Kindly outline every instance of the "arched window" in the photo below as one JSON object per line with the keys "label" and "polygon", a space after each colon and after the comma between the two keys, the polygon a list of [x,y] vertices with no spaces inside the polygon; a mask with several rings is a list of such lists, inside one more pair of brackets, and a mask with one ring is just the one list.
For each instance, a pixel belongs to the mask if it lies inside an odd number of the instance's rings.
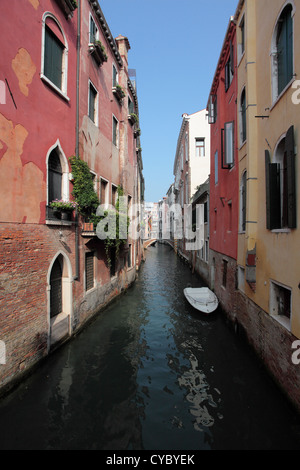
{"label": "arched window", "polygon": [[50,207],[51,202],[57,199],[59,200],[62,199],[68,201],[69,199],[69,167],[68,162],[61,148],[59,141],[52,147],[49,150],[46,161],[47,169],[47,214],[46,216],[47,220],[56,220],[58,217],[57,213]]}
{"label": "arched window", "polygon": [[62,312],[62,261],[60,255],[55,261],[52,267],[50,278],[50,319],[56,316]]}
{"label": "arched window", "polygon": [[65,35],[58,20],[50,13],[48,12],[44,14],[42,25],[43,25],[42,48],[42,63],[41,78],[53,87],[67,98],[67,80],[68,58],[68,47]]}
{"label": "arched window", "polygon": [[242,144],[245,142],[247,134],[246,127],[246,92],[245,88],[244,88],[241,94],[240,103],[240,144]]}
{"label": "arched window", "polygon": [[294,13],[292,4],[288,3],[281,13],[276,25],[273,35],[271,57],[272,55],[272,78],[273,100],[274,102],[293,78],[293,43],[294,39],[293,28],[293,15]]}
{"label": "arched window", "polygon": [[59,155],[56,147],[51,153],[49,157],[48,164],[48,199],[49,203],[57,199],[62,199],[62,168]]}
{"label": "arched window", "polygon": [[271,163],[270,152],[265,150],[266,168],[266,192],[267,214],[267,228],[270,229],[296,228],[296,216],[297,210],[296,205],[295,162],[294,128],[292,125],[286,133],[285,137],[281,138],[277,145]]}

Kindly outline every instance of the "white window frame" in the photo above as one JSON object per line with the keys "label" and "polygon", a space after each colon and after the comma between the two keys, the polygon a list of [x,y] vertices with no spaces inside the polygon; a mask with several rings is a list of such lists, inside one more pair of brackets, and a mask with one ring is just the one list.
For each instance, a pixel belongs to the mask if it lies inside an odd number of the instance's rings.
{"label": "white window frame", "polygon": [[[116,66],[114,62],[112,65],[112,86],[113,88],[117,86],[119,83],[119,74],[117,66]],[[113,79],[114,81],[114,69],[116,72],[116,79],[115,83],[114,83]]]}
{"label": "white window frame", "polygon": [[224,125],[224,164],[231,168],[234,166],[234,121],[229,121],[231,122],[226,122]]}
{"label": "white window frame", "polygon": [[59,139],[58,138],[54,145],[51,146],[48,151],[46,157],[47,179],[47,205],[48,205],[53,201],[49,201],[49,193],[48,170],[48,163],[50,155],[51,154],[53,150],[57,148],[62,170],[62,185],[61,192],[63,201],[64,200],[69,201],[69,166],[68,161],[65,154],[62,149]]}
{"label": "white window frame", "polygon": [[[239,117],[240,145],[241,148],[244,145],[247,140],[247,112],[246,114],[247,108],[247,101],[246,87],[244,86],[241,91],[240,95],[239,106]],[[245,97],[245,112],[243,115],[242,102],[242,98],[244,93]],[[245,137],[244,139],[243,130],[244,119],[245,119],[246,133]]]}
{"label": "white window frame", "polygon": [[[58,19],[50,12],[48,11],[44,13],[42,20],[42,36],[41,59],[41,69],[40,78],[50,86],[61,96],[66,100],[71,101],[67,94],[68,64],[68,55],[69,49],[67,40],[63,29]],[[62,59],[62,79],[61,88],[57,87],[44,73],[45,46],[45,38],[46,22],[47,18],[51,18],[57,25],[63,37],[64,43],[64,49]]]}
{"label": "white window frame", "polygon": [[217,185],[219,181],[219,166],[218,150],[216,150],[214,157],[214,164],[215,180],[215,185]]}
{"label": "white window frame", "polygon": [[91,37],[91,22],[92,20],[95,25],[96,29],[95,40],[99,40],[99,29],[95,20],[93,16],[90,11],[89,16],[89,39],[89,46],[93,46],[91,45],[95,44],[90,41]]}
{"label": "white window frame", "polygon": [[[196,138],[195,139],[196,157],[202,158],[205,157],[205,138],[203,137],[198,137]],[[197,143],[200,143],[204,145],[197,145]]]}
{"label": "white window frame", "polygon": [[272,109],[281,97],[291,85],[295,80],[295,76],[293,76],[289,83],[287,83],[286,87],[278,94],[278,74],[277,51],[277,36],[279,21],[282,14],[287,5],[291,4],[292,8],[292,15],[291,13],[293,24],[293,69],[295,73],[295,35],[295,25],[294,18],[296,11],[294,0],[287,0],[282,7],[277,17],[274,28],[272,37],[271,46],[270,56],[271,60],[271,78],[272,100]]}
{"label": "white window frame", "polygon": [[[98,126],[98,108],[99,94],[97,89],[91,80],[89,78],[88,85],[88,107],[87,114],[90,120],[97,126]],[[91,119],[89,114],[90,104],[90,91],[91,87],[95,90],[96,94],[95,100],[94,115],[94,120]]]}
{"label": "white window frame", "polygon": [[[238,25],[239,38],[238,49],[238,64],[239,64],[243,57],[245,53],[246,43],[246,29],[245,31],[246,25],[246,18],[244,13]],[[244,36],[244,44],[242,42],[242,26],[243,24]]]}
{"label": "white window frame", "polygon": [[[119,148],[119,121],[113,113],[112,118],[112,144],[115,145],[116,148]],[[116,144],[114,141],[114,121],[116,121],[117,125],[116,130]]]}
{"label": "white window frame", "polygon": [[[291,330],[292,314],[292,288],[272,279],[270,279],[270,298],[269,302],[270,308],[270,314],[273,318],[290,331]],[[278,294],[276,294],[276,289],[284,289],[290,292],[290,316],[289,318],[284,315],[280,315],[278,312],[278,304],[277,300]]]}

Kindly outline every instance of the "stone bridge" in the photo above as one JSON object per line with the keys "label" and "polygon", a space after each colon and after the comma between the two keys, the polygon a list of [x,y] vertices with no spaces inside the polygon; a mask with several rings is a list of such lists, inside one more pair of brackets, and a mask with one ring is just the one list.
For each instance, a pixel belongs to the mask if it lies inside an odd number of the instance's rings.
{"label": "stone bridge", "polygon": [[156,245],[155,244],[157,241],[157,239],[155,238],[147,240],[146,239],[143,243],[144,249],[145,249],[152,245]]}

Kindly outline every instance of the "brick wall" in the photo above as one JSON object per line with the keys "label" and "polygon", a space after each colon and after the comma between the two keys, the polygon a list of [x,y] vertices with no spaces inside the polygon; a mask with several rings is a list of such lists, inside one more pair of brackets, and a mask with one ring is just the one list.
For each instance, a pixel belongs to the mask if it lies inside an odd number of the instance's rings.
{"label": "brick wall", "polygon": [[[219,300],[221,306],[231,320],[235,320],[235,302],[236,280],[236,260],[213,250],[210,250],[210,264],[215,268],[211,268],[214,270],[214,281],[212,286],[212,278],[211,281],[211,286],[215,292]],[[224,269],[226,269],[226,273],[224,273]]]}
{"label": "brick wall", "polygon": [[267,313],[262,310],[241,292],[237,291],[235,296],[236,302],[236,317],[237,323],[242,329],[251,345],[275,381],[298,410],[300,410],[300,398],[299,394],[300,384],[300,365],[293,364],[292,357],[293,350],[291,345],[296,338],[285,328],[277,321]]}
{"label": "brick wall", "polygon": [[4,342],[6,347],[6,365],[0,365],[0,387],[25,370],[47,353],[48,330],[49,328],[47,314],[47,275],[51,261],[57,252],[61,250],[67,250],[70,260],[74,257],[73,245],[65,242],[71,237],[72,227],[62,227],[61,231],[64,235],[64,247],[59,235],[59,231],[42,225],[6,224],[0,224],[0,340]]}

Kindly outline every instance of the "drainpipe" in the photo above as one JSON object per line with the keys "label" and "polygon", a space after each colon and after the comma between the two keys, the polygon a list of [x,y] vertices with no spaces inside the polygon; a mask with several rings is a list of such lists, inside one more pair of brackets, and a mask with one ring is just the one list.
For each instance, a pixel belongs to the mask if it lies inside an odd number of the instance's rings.
{"label": "drainpipe", "polygon": [[[78,4],[77,13],[77,59],[76,82],[76,145],[75,154],[78,159],[79,157],[79,89],[80,67],[80,54],[81,32],[81,0],[77,0]],[[75,217],[75,257],[76,273],[73,280],[79,280],[79,236],[78,217],[78,213],[76,208]]]}

